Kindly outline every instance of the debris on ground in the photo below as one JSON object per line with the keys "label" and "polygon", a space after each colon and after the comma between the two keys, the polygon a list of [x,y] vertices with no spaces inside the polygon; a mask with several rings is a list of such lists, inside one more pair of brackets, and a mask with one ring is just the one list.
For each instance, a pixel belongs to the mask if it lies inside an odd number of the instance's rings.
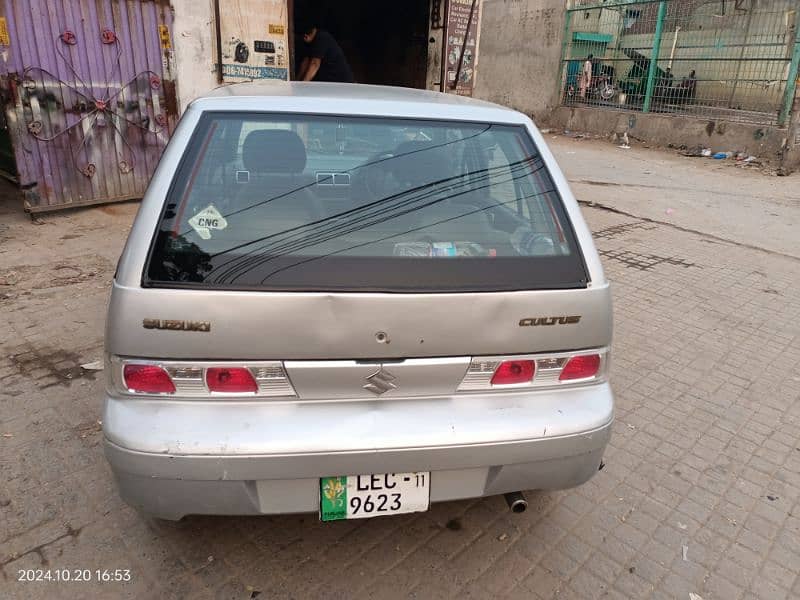
{"label": "debris on ground", "polygon": [[19,274],[15,271],[9,271],[0,276],[0,286],[14,286],[19,282],[20,278]]}
{"label": "debris on ground", "polygon": [[683,149],[682,155],[689,157],[706,157],[711,155],[711,151],[709,148],[705,148],[702,146],[699,145]]}
{"label": "debris on ground", "polygon": [[104,360],[96,360],[91,362],[85,363],[80,365],[82,369],[89,371],[102,371],[104,368]]}
{"label": "debris on ground", "polygon": [[503,541],[507,539],[508,538],[508,534],[506,533],[504,533],[497,537],[498,541]]}
{"label": "debris on ground", "polygon": [[688,561],[688,547],[687,545],[683,545],[682,548],[682,557],[683,561]]}
{"label": "debris on ground", "polygon": [[765,174],[777,175],[780,174],[773,169],[767,169],[762,161],[755,156],[749,154],[745,151],[737,151],[733,152],[727,151],[714,152],[709,148],[699,145],[688,147],[684,145],[677,145],[669,144],[668,147],[678,151],[682,156],[691,157],[700,157],[713,158],[719,160],[724,160],[730,158],[734,159],[733,164],[741,168],[754,166],[763,167]]}
{"label": "debris on ground", "polygon": [[88,439],[86,438],[102,431],[102,421],[98,420],[96,421],[90,421],[79,425],[74,428],[80,439]]}
{"label": "debris on ground", "polygon": [[761,166],[762,164],[756,156],[742,154],[736,157],[736,165],[741,167],[750,165],[757,166]]}

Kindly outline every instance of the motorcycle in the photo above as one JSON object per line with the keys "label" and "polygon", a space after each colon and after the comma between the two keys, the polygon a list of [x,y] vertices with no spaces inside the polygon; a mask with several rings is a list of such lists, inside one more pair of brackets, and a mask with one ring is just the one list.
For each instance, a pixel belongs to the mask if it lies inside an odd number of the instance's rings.
{"label": "motorcycle", "polygon": [[[612,100],[620,91],[614,83],[612,76],[604,75],[593,76],[586,94],[586,99],[597,99],[608,102]],[[567,97],[571,99],[575,97],[579,92],[579,88],[572,84],[568,84],[566,93]]]}

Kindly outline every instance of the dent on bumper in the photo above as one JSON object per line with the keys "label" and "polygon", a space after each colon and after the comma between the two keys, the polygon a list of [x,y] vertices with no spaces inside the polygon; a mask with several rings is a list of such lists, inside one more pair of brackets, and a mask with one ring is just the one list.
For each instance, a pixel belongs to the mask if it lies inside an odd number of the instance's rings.
{"label": "dent on bumper", "polygon": [[230,456],[359,453],[379,452],[385,449],[408,449],[506,443],[520,440],[551,439],[593,431],[607,425],[613,417],[613,398],[609,385],[605,383],[570,389],[542,390],[501,394],[468,394],[437,398],[319,402],[307,401],[194,401],[153,398],[106,397],[103,425],[105,438],[117,446],[140,453],[180,456]]}
{"label": "dent on bumper", "polygon": [[[107,442],[106,450],[111,460],[116,462],[114,472],[122,498],[129,504],[149,514],[166,519],[179,519],[189,514],[241,515],[317,512],[319,507],[319,476],[278,479],[260,479],[258,470],[248,473],[236,471],[230,474],[225,466],[231,464],[227,459],[216,465],[224,476],[235,475],[234,479],[207,480],[187,478],[173,479],[131,472],[124,468],[132,466],[129,460],[119,461],[122,452],[127,460],[133,456]],[[611,426],[591,433],[596,447],[584,453],[520,463],[456,469],[431,469],[430,502],[436,502],[501,494],[513,491],[534,489],[543,490],[570,488],[584,483],[598,471]],[[410,466],[394,469],[384,455],[372,455],[374,462],[364,468],[354,467],[349,459],[340,467],[331,466],[327,473],[389,472],[411,470]],[[420,465],[425,464],[427,451],[407,452],[407,458]],[[275,457],[249,457],[272,463]],[[177,462],[180,472],[188,464]],[[417,470],[426,470],[425,466],[417,466]]]}
{"label": "dent on bumper", "polygon": [[323,476],[388,472],[431,471],[431,501],[438,501],[497,494],[524,489],[561,489],[581,484],[596,472],[609,439],[613,414],[613,398],[608,384],[566,390],[486,396],[470,395],[437,399],[317,403],[213,403],[107,398],[104,419],[105,449],[124,499],[133,505],[164,518],[178,518],[186,514],[259,514],[315,511],[318,506],[318,479]]}
{"label": "dent on bumper", "polygon": [[568,436],[519,440],[511,442],[393,449],[389,448],[349,452],[309,453],[258,455],[181,455],[144,453],[123,448],[106,439],[105,444],[106,456],[114,469],[151,478],[219,481],[315,478],[333,475],[390,472],[455,470],[545,461],[584,455],[604,449],[610,437],[611,421],[601,428]]}

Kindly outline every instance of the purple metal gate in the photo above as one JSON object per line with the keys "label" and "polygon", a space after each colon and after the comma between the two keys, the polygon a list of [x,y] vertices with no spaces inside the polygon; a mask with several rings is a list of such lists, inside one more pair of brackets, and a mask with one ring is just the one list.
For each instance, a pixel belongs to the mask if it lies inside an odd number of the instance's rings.
{"label": "purple metal gate", "polygon": [[41,211],[141,197],[178,118],[174,83],[171,75],[172,53],[171,33],[172,15],[168,0],[4,0],[0,8],[0,82],[21,186],[28,211]]}

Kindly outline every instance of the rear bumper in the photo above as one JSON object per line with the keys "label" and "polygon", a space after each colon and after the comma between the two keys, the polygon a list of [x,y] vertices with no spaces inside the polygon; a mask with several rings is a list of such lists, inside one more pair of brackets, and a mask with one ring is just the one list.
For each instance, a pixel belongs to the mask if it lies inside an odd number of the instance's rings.
{"label": "rear bumper", "polygon": [[176,519],[188,514],[267,514],[318,511],[320,476],[431,470],[431,502],[498,494],[525,489],[561,489],[580,485],[596,473],[610,435],[614,401],[608,383],[575,389],[487,396],[471,395],[433,399],[320,403],[209,403],[107,398],[104,418],[105,448],[124,500],[137,508],[163,518]]}

